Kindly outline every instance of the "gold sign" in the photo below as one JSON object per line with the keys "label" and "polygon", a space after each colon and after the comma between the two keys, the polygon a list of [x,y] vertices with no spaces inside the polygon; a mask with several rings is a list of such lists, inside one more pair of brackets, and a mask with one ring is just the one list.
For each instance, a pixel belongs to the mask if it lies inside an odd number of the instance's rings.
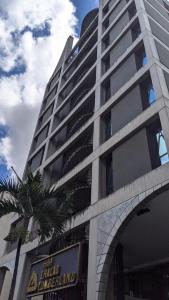
{"label": "gold sign", "polygon": [[34,296],[45,293],[45,292],[54,291],[68,287],[76,285],[78,281],[80,249],[80,244],[78,244],[50,256],[46,259],[41,260],[31,265],[31,271],[29,281],[27,287],[27,296]]}

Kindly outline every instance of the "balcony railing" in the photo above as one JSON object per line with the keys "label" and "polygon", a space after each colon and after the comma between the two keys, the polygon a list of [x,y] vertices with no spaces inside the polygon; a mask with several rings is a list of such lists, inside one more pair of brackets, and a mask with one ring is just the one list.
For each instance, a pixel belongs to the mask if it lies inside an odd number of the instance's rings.
{"label": "balcony railing", "polygon": [[80,146],[68,157],[66,157],[65,161],[66,161],[63,167],[63,175],[70,171],[72,169],[86,157],[91,153],[93,148],[92,143],[92,141],[89,141],[87,144]]}
{"label": "balcony railing", "polygon": [[90,168],[88,171],[82,174],[79,174],[73,182],[66,187],[65,185],[64,190],[67,190],[67,196],[72,202],[74,207],[73,210],[73,214],[74,214],[82,210],[83,210],[89,206],[91,202],[91,180],[92,173]]}
{"label": "balcony railing", "polygon": [[81,38],[80,39],[79,41],[72,50],[71,53],[67,59],[66,64],[66,68],[68,68],[75,59],[86,47],[91,42],[92,46],[93,44],[93,40],[94,40],[93,36],[93,32],[95,33],[97,26],[98,22],[98,18],[97,16]]}
{"label": "balcony railing", "polygon": [[89,113],[84,114],[79,117],[75,122],[71,128],[68,128],[67,138],[70,138],[78,129],[84,125],[93,114],[93,112],[89,112]]}
{"label": "balcony railing", "polygon": [[82,101],[82,97],[83,99],[85,95],[89,92],[92,87],[90,88],[86,88],[81,91],[76,97],[75,95],[75,99],[73,98],[71,102],[71,109],[73,109],[80,101],[81,99]]}

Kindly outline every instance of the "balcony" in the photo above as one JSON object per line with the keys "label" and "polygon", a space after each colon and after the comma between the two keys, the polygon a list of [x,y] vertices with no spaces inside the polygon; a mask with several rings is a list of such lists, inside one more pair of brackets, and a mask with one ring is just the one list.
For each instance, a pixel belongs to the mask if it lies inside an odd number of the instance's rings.
{"label": "balcony", "polygon": [[46,167],[45,172],[45,177],[50,184],[50,185],[55,183],[69,172],[85,159],[86,157],[92,153],[93,149],[93,127],[90,127],[79,137],[70,145],[68,149],[67,149],[49,165]]}
{"label": "balcony", "polygon": [[83,105],[83,107],[75,114],[73,116],[67,124],[58,132],[52,137],[49,143],[49,147],[47,157],[51,156],[53,154],[72,136],[82,127],[83,127],[88,120],[92,117],[94,110],[94,100],[92,97],[92,99]]}
{"label": "balcony", "polygon": [[54,106],[54,103],[52,103],[49,107],[43,114],[39,119],[38,122],[37,126],[36,131],[39,131],[49,118],[52,114]]}
{"label": "balcony", "polygon": [[32,173],[33,172],[35,171],[41,166],[44,154],[45,146],[43,146],[29,161],[27,165],[25,177],[27,173],[30,169]]}
{"label": "balcony", "polygon": [[93,87],[95,83],[96,79],[96,72],[97,71],[93,70],[84,81],[78,88],[77,90],[71,98],[71,109],[72,109],[84,98]]}
{"label": "balcony", "polygon": [[89,206],[90,206],[91,202],[91,170],[90,170],[85,173],[81,174],[78,175],[78,178],[74,179],[74,181],[70,184],[68,186],[68,196],[73,203],[74,205],[73,214],[75,214],[78,212],[83,210]]}
{"label": "balcony", "polygon": [[[92,48],[94,46],[92,45],[91,49],[87,49],[87,50],[88,51],[81,55],[80,59],[77,60],[75,64],[72,65],[63,77],[62,80],[62,87],[68,81],[74,72],[75,71],[76,71],[72,79],[74,83],[75,86],[77,80],[78,83],[80,81],[79,76],[82,78],[92,66],[95,62],[97,58],[97,51],[96,47],[92,50],[90,54],[89,53]],[[93,43],[93,41],[91,42]],[[82,62],[82,66],[81,64]],[[89,54],[89,57],[88,55]]]}
{"label": "balcony", "polygon": [[77,165],[86,157],[92,152],[93,147],[92,143],[93,143],[92,139],[88,140],[88,139],[84,141],[87,142],[83,145],[81,145],[77,148],[75,148],[73,152],[72,152],[72,148],[71,151],[72,153],[68,153],[64,158],[63,171],[63,175],[64,175],[74,168]]}
{"label": "balcony", "polygon": [[91,111],[89,112],[83,113],[82,115],[78,116],[75,122],[74,121],[72,125],[72,122],[70,126],[68,126],[67,138],[69,138],[76,132],[91,118],[93,114],[93,111]]}
{"label": "balcony", "polygon": [[49,130],[49,122],[34,139],[33,142],[33,144],[31,149],[31,153],[35,151],[41,144],[46,138],[48,134]]}
{"label": "balcony", "polygon": [[54,98],[57,92],[58,88],[58,84],[46,95],[45,96],[45,100],[44,98],[41,110],[41,113],[47,108],[50,102],[52,102],[52,101]]}
{"label": "balcony", "polygon": [[[73,98],[81,97],[81,92],[82,92],[87,89],[90,90],[90,88],[92,88],[95,83],[96,77],[96,71],[94,67],[92,69],[91,68],[94,62],[96,57],[94,57],[94,59],[88,61],[88,63],[86,62],[85,66],[79,70],[75,76],[66,86],[60,93],[58,98],[58,102],[57,104],[58,106],[70,95],[71,100]],[[85,76],[89,70],[90,70],[90,68],[91,70],[86,77]],[[72,96],[71,94],[72,90],[75,90]],[[82,77],[83,78],[84,77],[85,77],[84,80],[82,81]],[[77,85],[77,90],[75,89],[76,87]],[[79,82],[80,84],[80,86],[78,86],[79,84]],[[82,82],[80,83],[80,82],[81,80]]]}
{"label": "balcony", "polygon": [[66,193],[66,198],[71,200],[73,205],[72,208],[72,215],[73,215],[81,211],[82,211],[89,206],[90,206],[91,202],[91,175],[92,177],[91,166],[90,168],[82,172],[77,175],[63,186],[62,187],[59,191],[60,192]]}
{"label": "balcony", "polygon": [[[89,93],[95,84],[96,76],[96,72],[97,71],[93,70],[84,81],[80,85],[77,89],[70,97],[62,107],[55,115],[53,126],[53,128],[52,130],[56,129],[56,128],[71,112],[78,104],[78,103],[82,101],[85,96]],[[86,100],[87,101],[93,97],[93,93],[91,96],[90,94]],[[60,96],[60,102],[61,104],[62,99]],[[58,100],[58,104],[59,106],[59,102]]]}
{"label": "balcony", "polygon": [[81,36],[79,41],[72,50],[66,61],[66,62],[65,66],[67,71],[72,64],[78,57],[78,61],[76,61],[76,67],[82,60],[82,55],[84,59],[84,54],[88,53],[92,47],[96,44],[97,40],[98,37],[96,27],[97,29],[98,21],[98,17],[96,17],[92,23],[82,36]]}
{"label": "balcony", "polygon": [[54,86],[58,80],[60,76],[61,70],[61,68],[57,73],[53,75],[49,82],[47,86],[47,90],[48,92],[51,91]]}

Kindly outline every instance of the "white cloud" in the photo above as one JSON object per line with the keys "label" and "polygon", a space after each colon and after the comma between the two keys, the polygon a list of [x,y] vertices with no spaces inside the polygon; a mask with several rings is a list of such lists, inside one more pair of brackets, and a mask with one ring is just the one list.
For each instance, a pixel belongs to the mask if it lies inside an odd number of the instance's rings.
{"label": "white cloud", "polygon": [[[24,74],[10,76],[9,78],[5,77],[1,77],[0,82],[0,123],[7,124],[9,128],[9,136],[1,140],[0,147],[0,156],[6,159],[8,166],[13,165],[21,176],[28,153],[33,133],[37,119],[39,109],[43,96],[45,86],[53,71],[60,56],[68,36],[75,34],[75,28],[76,20],[74,16],[75,9],[70,0],[1,0],[0,3],[0,10],[4,13],[5,17],[0,19],[0,53],[1,57],[0,64],[0,68],[7,72],[11,70],[14,66],[16,67],[20,62],[25,64],[26,70]],[[34,39],[31,32],[27,31],[22,35],[19,33],[28,26],[33,29],[38,28],[44,28],[45,22],[49,23],[51,35],[44,37]]]}
{"label": "white cloud", "polygon": [[9,160],[9,164],[10,162],[10,154],[12,147],[10,138],[6,137],[7,138],[2,138],[0,141],[0,152],[2,155],[2,157],[0,157],[0,163],[3,163],[3,158],[9,159],[8,162]]}

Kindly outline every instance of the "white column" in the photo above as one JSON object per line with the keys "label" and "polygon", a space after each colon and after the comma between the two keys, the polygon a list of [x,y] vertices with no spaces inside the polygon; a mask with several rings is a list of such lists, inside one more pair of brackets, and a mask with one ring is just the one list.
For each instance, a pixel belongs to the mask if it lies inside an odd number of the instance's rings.
{"label": "white column", "polygon": [[88,269],[88,273],[87,290],[87,300],[96,300],[96,264],[97,246],[97,219],[94,219],[90,221],[90,225],[89,244],[89,250]]}

